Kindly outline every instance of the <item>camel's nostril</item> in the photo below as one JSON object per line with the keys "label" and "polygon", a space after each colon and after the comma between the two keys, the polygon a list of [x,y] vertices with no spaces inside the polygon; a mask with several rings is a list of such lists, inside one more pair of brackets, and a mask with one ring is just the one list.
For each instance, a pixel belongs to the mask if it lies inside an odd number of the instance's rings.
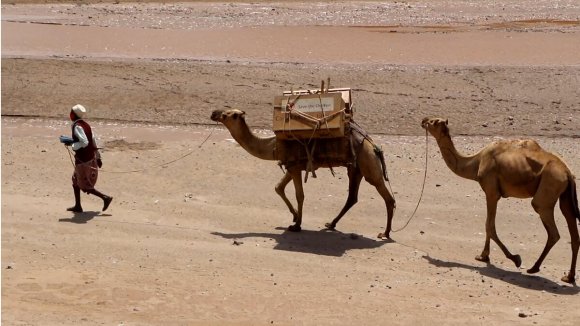
{"label": "camel's nostril", "polygon": [[218,121],[218,120],[222,113],[222,111],[216,110],[214,111],[213,111],[210,117],[210,119],[214,121]]}

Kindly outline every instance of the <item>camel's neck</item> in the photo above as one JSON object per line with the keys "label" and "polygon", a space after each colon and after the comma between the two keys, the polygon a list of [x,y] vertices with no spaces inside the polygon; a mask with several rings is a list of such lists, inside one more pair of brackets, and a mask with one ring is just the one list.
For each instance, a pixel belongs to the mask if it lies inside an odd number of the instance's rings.
{"label": "camel's neck", "polygon": [[235,140],[250,154],[258,158],[265,160],[276,160],[275,153],[276,137],[272,137],[262,138],[257,136],[253,133],[251,131],[245,122],[243,123],[239,123],[235,126],[226,126]]}
{"label": "camel's neck", "polygon": [[461,154],[457,151],[453,142],[450,136],[445,136],[437,139],[437,142],[444,160],[449,168],[456,174],[461,177],[476,181],[479,167],[479,155],[465,156]]}

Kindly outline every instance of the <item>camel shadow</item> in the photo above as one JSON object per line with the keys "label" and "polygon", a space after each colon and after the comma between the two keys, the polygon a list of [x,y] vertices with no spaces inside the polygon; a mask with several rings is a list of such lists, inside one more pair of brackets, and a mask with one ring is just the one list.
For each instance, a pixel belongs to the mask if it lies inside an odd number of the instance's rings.
{"label": "camel shadow", "polygon": [[[60,217],[59,222],[66,222],[78,224],[85,224],[92,219],[97,216],[105,216],[105,214],[99,214],[102,212],[96,211],[85,211],[81,213],[74,213],[73,217],[67,218],[61,218]],[[110,216],[110,214],[106,214],[106,215]]]}
{"label": "camel shadow", "polygon": [[580,288],[575,284],[572,286],[565,286],[552,281],[540,276],[525,274],[518,272],[507,271],[499,268],[489,263],[484,267],[480,267],[454,262],[444,261],[425,255],[422,258],[427,260],[431,264],[437,267],[446,268],[461,268],[476,271],[482,275],[503,281],[519,287],[539,291],[545,291],[553,294],[568,295],[575,295],[580,293]]}
{"label": "camel shadow", "polygon": [[318,231],[306,230],[299,232],[289,232],[286,228],[278,227],[275,230],[285,230],[281,233],[257,233],[253,232],[247,233],[235,233],[229,234],[218,232],[212,232],[211,234],[234,240],[246,238],[266,238],[276,241],[275,250],[282,250],[286,251],[307,253],[319,255],[339,257],[344,255],[349,250],[380,248],[383,244],[394,242],[391,240],[376,240],[359,235],[353,234],[346,234],[338,231],[322,230]]}

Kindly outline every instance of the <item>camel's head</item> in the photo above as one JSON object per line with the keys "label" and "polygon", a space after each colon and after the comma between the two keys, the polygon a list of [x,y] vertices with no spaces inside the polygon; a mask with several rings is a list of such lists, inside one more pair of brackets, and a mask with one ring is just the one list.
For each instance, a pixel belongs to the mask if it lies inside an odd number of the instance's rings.
{"label": "camel's head", "polygon": [[245,112],[240,110],[234,109],[230,109],[228,110],[217,110],[213,111],[211,116],[210,119],[214,121],[224,123],[241,119],[243,120],[245,115]]}
{"label": "camel's head", "polygon": [[427,117],[422,120],[421,126],[428,131],[437,139],[441,137],[449,135],[448,123],[448,119],[434,118],[429,118]]}

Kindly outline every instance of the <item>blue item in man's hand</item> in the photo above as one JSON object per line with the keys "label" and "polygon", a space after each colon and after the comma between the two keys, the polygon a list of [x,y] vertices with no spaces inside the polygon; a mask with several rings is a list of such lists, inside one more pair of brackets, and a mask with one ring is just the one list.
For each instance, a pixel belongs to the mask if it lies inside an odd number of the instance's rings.
{"label": "blue item in man's hand", "polygon": [[74,141],[71,137],[62,135],[59,138],[60,142],[66,145],[70,145],[74,143]]}

